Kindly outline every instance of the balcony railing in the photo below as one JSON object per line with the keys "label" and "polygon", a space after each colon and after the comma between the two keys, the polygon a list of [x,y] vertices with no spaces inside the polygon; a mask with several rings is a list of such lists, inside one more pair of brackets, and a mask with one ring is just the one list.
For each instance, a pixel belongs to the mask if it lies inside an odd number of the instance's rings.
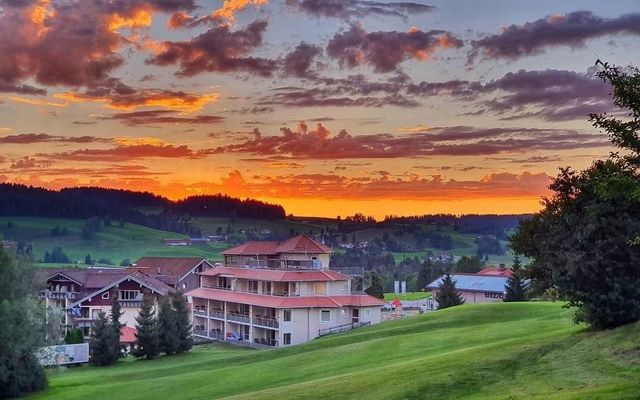
{"label": "balcony railing", "polygon": [[237,322],[249,324],[250,323],[250,319],[249,315],[232,312],[228,312],[230,313],[227,313],[227,320]]}
{"label": "balcony railing", "polygon": [[279,325],[278,321],[274,318],[264,317],[258,316],[254,316],[253,319],[253,324],[256,325],[266,327],[279,329]]}
{"label": "balcony railing", "polygon": [[254,338],[254,344],[253,342],[254,347],[277,347],[278,343],[279,342],[275,339],[259,338]]}
{"label": "balcony railing", "polygon": [[141,299],[139,300],[118,300],[122,308],[138,308],[142,306],[143,300]]}
{"label": "balcony railing", "polygon": [[219,309],[211,309],[209,313],[209,316],[213,318],[224,319],[224,311]]}
{"label": "balcony railing", "polygon": [[77,293],[73,292],[52,291],[50,290],[44,290],[40,292],[40,296],[52,299],[75,299]]}
{"label": "balcony railing", "polygon": [[359,322],[355,323],[351,323],[339,325],[319,330],[319,336],[323,336],[328,334],[341,332],[346,331],[364,326],[372,324],[370,322]]}
{"label": "balcony railing", "polygon": [[207,313],[206,309],[204,309],[194,308],[193,313],[194,311],[194,315],[201,316],[207,317]]}

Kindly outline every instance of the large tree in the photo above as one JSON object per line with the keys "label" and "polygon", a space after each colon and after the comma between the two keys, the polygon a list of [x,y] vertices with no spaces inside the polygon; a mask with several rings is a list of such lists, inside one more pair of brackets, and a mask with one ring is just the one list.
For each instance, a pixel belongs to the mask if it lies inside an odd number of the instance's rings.
{"label": "large tree", "polygon": [[512,268],[512,276],[508,278],[508,279],[505,285],[505,293],[504,302],[512,302],[525,301],[527,297],[527,286],[522,276],[521,262],[517,254],[514,258]]}
{"label": "large tree", "polygon": [[376,271],[370,271],[371,281],[371,286],[365,290],[366,293],[377,298],[384,299],[384,292],[382,278]]}
{"label": "large tree", "polygon": [[177,352],[180,353],[188,351],[193,347],[193,341],[191,333],[192,331],[192,326],[190,322],[190,312],[186,300],[180,292],[176,292],[171,295],[172,307],[175,314],[176,330],[178,337],[178,345]]}
{"label": "large tree", "polygon": [[464,304],[464,300],[459,292],[456,287],[455,282],[452,278],[450,274],[446,274],[440,283],[439,288],[435,296],[435,299],[438,305],[438,309],[442,309]]}
{"label": "large tree", "polygon": [[157,319],[156,319],[152,301],[146,297],[136,320],[136,347],[132,354],[136,357],[141,358],[152,359],[158,355],[160,351],[160,340]]}
{"label": "large tree", "polygon": [[9,398],[44,389],[47,384],[46,376],[43,369],[32,353],[36,347],[44,343],[46,314],[44,305],[38,300],[37,291],[33,285],[32,266],[24,260],[19,262],[5,251],[0,244],[0,398]]}
{"label": "large tree", "polygon": [[161,351],[168,355],[171,355],[179,351],[181,345],[180,338],[180,333],[178,329],[177,317],[175,311],[172,306],[172,302],[166,297],[161,300],[158,315],[158,324],[160,344]]}
{"label": "large tree", "polygon": [[113,342],[111,345],[118,349],[118,353],[120,354],[120,336],[122,332],[122,328],[127,324],[121,322],[120,319],[124,313],[120,304],[118,292],[117,288],[114,288],[113,303],[110,312],[110,319],[111,327],[113,330],[113,335],[111,338]]}
{"label": "large tree", "polygon": [[108,317],[104,312],[100,311],[96,319],[93,324],[92,329],[90,345],[91,353],[91,364],[98,366],[104,366],[116,363],[120,355],[120,351],[119,346],[114,346],[120,337],[116,335],[113,325]]}
{"label": "large tree", "polygon": [[513,250],[534,260],[528,271],[538,291],[554,286],[571,306],[576,308],[575,322],[586,322],[597,329],[610,328],[640,319],[640,247],[637,239],[640,232],[640,177],[638,170],[640,163],[640,71],[634,68],[622,69],[598,62],[602,69],[598,76],[612,85],[615,104],[628,116],[623,119],[608,114],[592,115],[591,120],[596,128],[606,132],[614,144],[623,150],[622,154],[613,153],[608,159],[596,161],[583,172],[564,168],[550,185],[553,195],[543,200],[544,208],[530,220],[522,221],[511,241]]}

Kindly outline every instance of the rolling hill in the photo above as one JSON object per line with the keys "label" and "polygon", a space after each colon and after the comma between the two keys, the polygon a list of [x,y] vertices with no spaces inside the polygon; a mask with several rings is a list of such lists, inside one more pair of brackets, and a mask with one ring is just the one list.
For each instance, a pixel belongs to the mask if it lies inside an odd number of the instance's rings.
{"label": "rolling hill", "polygon": [[39,399],[102,399],[125,398],[148,399],[202,399],[223,398],[246,399],[460,399],[637,399],[640,392],[640,323],[604,332],[589,332],[571,322],[571,312],[557,303],[497,303],[488,305],[462,306],[321,338],[305,345],[277,350],[257,351],[218,344],[198,346],[190,354],[147,361],[123,361],[112,367],[102,368],[88,367],[50,372],[50,389],[33,397]]}

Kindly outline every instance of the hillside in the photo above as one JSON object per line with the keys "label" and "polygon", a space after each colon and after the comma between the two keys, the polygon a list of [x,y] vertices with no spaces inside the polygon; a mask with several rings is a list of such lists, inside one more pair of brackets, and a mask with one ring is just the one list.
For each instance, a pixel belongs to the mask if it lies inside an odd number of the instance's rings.
{"label": "hillside", "polygon": [[[172,247],[165,246],[161,240],[168,238],[183,238],[184,234],[164,231],[126,222],[122,228],[117,225],[104,227],[89,239],[84,239],[80,233],[86,220],[79,219],[17,217],[0,217],[0,236],[6,240],[21,241],[32,244],[34,260],[38,261],[43,259],[45,252],[51,252],[54,247],[60,247],[73,263],[84,260],[86,255],[90,254],[93,260],[105,258],[118,265],[124,258],[133,261],[142,256],[196,256],[214,259],[220,259],[219,253],[228,246],[223,243],[204,243],[190,246]],[[57,236],[52,236],[51,231],[55,227],[66,228],[67,233]]]}
{"label": "hillside", "polygon": [[636,399],[640,389],[640,325],[636,324],[601,333],[587,332],[571,323],[571,312],[554,303],[499,303],[482,306],[463,306],[322,338],[308,344],[280,350],[256,351],[220,345],[199,346],[189,355],[145,361],[125,361],[108,368],[85,367],[73,370],[50,371],[50,388],[35,399],[100,399],[113,398],[164,399],[170,393],[172,399],[204,399],[230,397],[241,399],[346,399],[457,399],[461,398],[476,399]]}

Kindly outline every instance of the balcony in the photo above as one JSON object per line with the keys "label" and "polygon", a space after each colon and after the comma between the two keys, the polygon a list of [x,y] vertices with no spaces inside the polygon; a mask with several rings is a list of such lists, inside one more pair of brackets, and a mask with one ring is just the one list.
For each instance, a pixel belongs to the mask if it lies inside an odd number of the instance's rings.
{"label": "balcony", "polygon": [[47,289],[40,292],[40,296],[43,297],[51,299],[75,299],[77,293],[73,292],[53,291]]}
{"label": "balcony", "polygon": [[143,305],[143,301],[142,299],[138,300],[137,299],[131,300],[120,300],[121,299],[118,300],[122,308],[139,308]]}
{"label": "balcony", "polygon": [[207,288],[219,290],[222,290],[231,291],[231,286],[210,285],[204,285],[204,283],[202,287]]}
{"label": "balcony", "polygon": [[278,321],[274,318],[257,316],[253,316],[253,325],[270,328],[273,328],[278,329],[279,325]]}
{"label": "balcony", "polygon": [[245,324],[250,324],[250,319],[249,315],[232,312],[228,312],[230,313],[227,313],[227,320],[235,322],[237,322]]}
{"label": "balcony", "polygon": [[224,320],[225,316],[224,314],[224,310],[218,309],[211,309],[209,315],[212,319],[213,318]]}
{"label": "balcony", "polygon": [[194,315],[201,316],[207,317],[207,313],[206,308],[200,308],[196,306],[193,310]]}

